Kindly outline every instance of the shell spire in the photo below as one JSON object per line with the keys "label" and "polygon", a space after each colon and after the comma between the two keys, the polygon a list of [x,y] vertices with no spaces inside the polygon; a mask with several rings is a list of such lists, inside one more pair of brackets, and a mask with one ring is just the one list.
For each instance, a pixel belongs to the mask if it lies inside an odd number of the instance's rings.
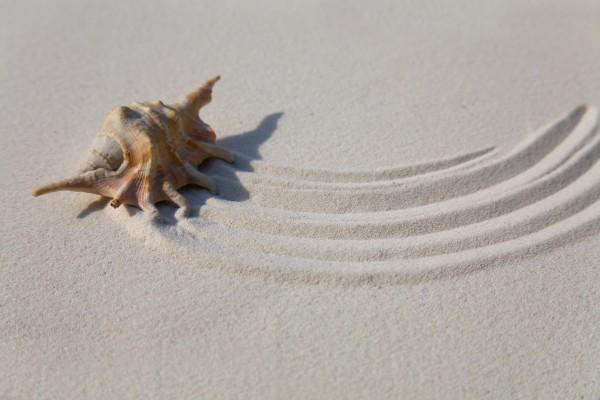
{"label": "shell spire", "polygon": [[122,204],[132,205],[156,215],[155,203],[166,200],[175,203],[187,216],[189,209],[188,201],[176,190],[188,184],[200,186],[216,194],[216,185],[213,179],[195,168],[207,159],[212,158],[233,162],[233,156],[231,152],[214,144],[216,137],[215,131],[198,116],[199,109],[211,101],[213,85],[221,78],[216,76],[185,96],[183,100],[172,105],[166,105],[160,101],[135,103],[116,108],[108,114],[97,136],[86,162],[77,175],[45,185],[33,191],[34,196],[62,190],[95,193],[112,199],[111,204],[115,208]]}
{"label": "shell spire", "polygon": [[221,79],[220,75],[216,75],[197,88],[197,89],[187,94],[182,101],[177,104],[178,108],[190,115],[197,115],[200,109],[212,100],[212,90],[216,82],[217,82]]}

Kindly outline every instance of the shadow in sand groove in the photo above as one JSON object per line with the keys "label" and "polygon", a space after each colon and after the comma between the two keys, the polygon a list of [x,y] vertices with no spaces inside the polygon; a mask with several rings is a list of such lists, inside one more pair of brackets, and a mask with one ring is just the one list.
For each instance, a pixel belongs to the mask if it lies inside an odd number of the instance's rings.
{"label": "shadow in sand groove", "polygon": [[[236,176],[236,171],[252,171],[252,161],[262,159],[259,150],[261,145],[271,138],[277,128],[278,122],[284,113],[278,112],[266,116],[255,129],[218,140],[217,144],[233,152],[235,156],[235,163],[229,164],[220,160],[210,160],[200,166],[200,170],[215,179],[220,196],[230,201],[243,201],[249,198],[249,194]],[[190,217],[198,216],[199,209],[211,195],[205,190],[189,184],[179,190],[188,200],[193,210]],[[164,224],[176,224],[175,214],[177,207],[167,202],[157,203]],[[78,214],[77,218],[84,218],[91,214],[101,210],[108,204],[108,199],[102,198],[91,203]],[[141,211],[134,207],[128,206],[127,211],[131,215]]]}

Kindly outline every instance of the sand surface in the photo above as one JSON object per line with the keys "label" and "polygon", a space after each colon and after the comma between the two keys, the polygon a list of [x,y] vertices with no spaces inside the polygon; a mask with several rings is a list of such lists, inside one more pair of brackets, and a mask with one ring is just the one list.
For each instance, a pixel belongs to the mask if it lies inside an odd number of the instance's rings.
{"label": "sand surface", "polygon": [[[148,3],[5,2],[1,5],[0,192],[4,206],[0,245],[0,397],[10,399],[319,398],[457,398],[598,398],[600,392],[600,124],[596,105],[600,105],[600,5],[596,2],[408,2],[267,2],[175,2],[170,6]],[[137,100],[173,100],[217,72],[224,76],[203,116],[217,131],[220,144],[236,152],[236,166],[214,161],[202,169],[220,185],[219,197],[191,187],[181,190],[197,210],[191,218],[181,218],[174,206],[160,205],[163,224],[155,224],[135,208],[110,208],[95,195],[62,192],[35,199],[29,194],[35,186],[74,172],[106,113],[114,106]]]}

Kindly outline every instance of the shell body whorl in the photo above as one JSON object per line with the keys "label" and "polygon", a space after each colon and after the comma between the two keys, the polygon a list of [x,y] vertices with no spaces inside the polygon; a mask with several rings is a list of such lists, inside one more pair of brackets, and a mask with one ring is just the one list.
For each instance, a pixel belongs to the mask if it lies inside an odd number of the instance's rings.
{"label": "shell body whorl", "polygon": [[228,151],[215,145],[216,136],[214,130],[200,119],[198,113],[200,108],[210,102],[213,84],[220,78],[215,77],[189,94],[181,101],[172,105],[167,105],[160,101],[138,102],[115,108],[106,117],[79,172],[73,177],[48,184],[35,190],[34,196],[61,190],[81,191],[99,194],[112,199],[111,204],[115,208],[122,204],[132,205],[156,214],[155,203],[166,200],[177,204],[187,214],[189,207],[185,198],[176,190],[183,186],[193,184],[203,187],[214,193],[217,189],[213,180],[195,168],[208,158],[217,158],[232,162],[234,156]]}

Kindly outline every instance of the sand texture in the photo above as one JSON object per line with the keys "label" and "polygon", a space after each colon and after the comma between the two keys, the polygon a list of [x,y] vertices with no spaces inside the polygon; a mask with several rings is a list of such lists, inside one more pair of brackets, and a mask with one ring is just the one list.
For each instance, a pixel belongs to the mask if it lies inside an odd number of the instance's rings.
{"label": "sand texture", "polygon": [[[0,10],[2,58],[0,122],[2,220],[0,262],[0,389],[1,399],[235,399],[409,399],[599,398],[600,394],[600,131],[600,4],[594,1],[560,2],[478,1],[440,2],[334,2],[265,0],[249,2],[178,2],[170,4],[123,2],[4,2]],[[217,130],[218,144],[233,151],[237,162],[210,161],[200,169],[218,182],[218,196],[191,186],[180,189],[195,211],[183,218],[174,205],[159,203],[162,223],[133,207],[110,208],[106,199],[83,193],[61,192],[34,199],[30,191],[39,184],[71,174],[85,154],[105,114],[116,105],[158,98],[170,102],[216,73],[223,75],[202,118]]]}

